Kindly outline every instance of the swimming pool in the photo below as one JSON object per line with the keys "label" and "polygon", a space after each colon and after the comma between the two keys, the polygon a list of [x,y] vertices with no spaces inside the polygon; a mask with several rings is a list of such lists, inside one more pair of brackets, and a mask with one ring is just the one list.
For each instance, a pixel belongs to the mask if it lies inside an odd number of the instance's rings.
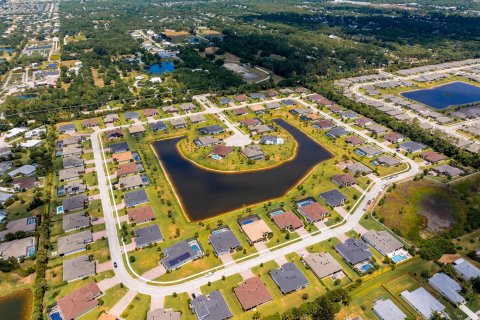
{"label": "swimming pool", "polygon": [[402,261],[407,259],[407,257],[405,255],[401,254],[396,254],[391,257],[391,259],[396,263],[398,263]]}
{"label": "swimming pool", "polygon": [[132,152],[132,156],[135,162],[136,162],[141,160],[139,154],[136,152]]}
{"label": "swimming pool", "polygon": [[279,210],[275,210],[271,212],[270,211],[270,216],[273,217],[278,215],[284,212],[284,210],[282,209],[277,209]]}
{"label": "swimming pool", "polygon": [[249,220],[245,220],[240,223],[243,225],[249,224],[255,221],[252,219],[247,219]]}
{"label": "swimming pool", "polygon": [[222,228],[220,229],[214,230],[210,233],[213,235],[216,235],[224,232],[228,230],[227,228]]}
{"label": "swimming pool", "polygon": [[218,161],[222,159],[220,156],[216,155],[211,155],[211,158]]}
{"label": "swimming pool", "polygon": [[53,320],[63,320],[62,317],[61,317],[59,312],[55,312],[55,313],[50,314],[50,319]]}
{"label": "swimming pool", "polygon": [[63,206],[59,206],[58,208],[57,206],[57,214],[63,214],[64,210],[63,211]]}
{"label": "swimming pool", "polygon": [[26,252],[27,257],[31,257],[31,256],[35,255],[35,251],[36,251],[34,246],[31,246],[27,248],[27,254]]}
{"label": "swimming pool", "polygon": [[27,219],[27,225],[36,224],[36,218],[32,217],[31,217]]}
{"label": "swimming pool", "polygon": [[199,246],[200,245],[194,244],[190,246],[192,247],[191,248],[196,252],[202,251],[201,250]]}
{"label": "swimming pool", "polygon": [[306,200],[301,200],[297,202],[297,204],[299,207],[303,207],[310,204],[314,203],[314,200],[310,199],[304,199]]}
{"label": "swimming pool", "polygon": [[141,178],[143,183],[145,184],[149,183],[149,181],[147,175],[143,174],[142,173]]}
{"label": "swimming pool", "polygon": [[367,272],[374,267],[370,264],[366,264],[362,266],[361,269],[362,272]]}

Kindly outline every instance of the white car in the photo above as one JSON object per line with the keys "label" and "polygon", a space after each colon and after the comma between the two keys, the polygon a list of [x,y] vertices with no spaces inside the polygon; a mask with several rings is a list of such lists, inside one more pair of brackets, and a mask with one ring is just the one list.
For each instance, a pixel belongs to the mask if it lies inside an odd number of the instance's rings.
{"label": "white car", "polygon": [[215,273],[211,272],[208,272],[206,275],[206,277],[210,277]]}

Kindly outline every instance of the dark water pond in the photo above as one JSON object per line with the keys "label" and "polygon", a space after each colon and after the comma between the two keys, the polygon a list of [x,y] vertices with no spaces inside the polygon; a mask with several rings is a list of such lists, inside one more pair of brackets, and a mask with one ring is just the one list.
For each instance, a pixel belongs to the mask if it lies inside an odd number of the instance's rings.
{"label": "dark water pond", "polygon": [[17,320],[31,320],[32,304],[33,297],[31,290],[23,290],[11,294],[0,297],[0,319]]}
{"label": "dark water pond", "polygon": [[284,195],[317,164],[332,157],[328,151],[295,127],[282,120],[274,121],[289,132],[298,144],[297,155],[294,159],[274,168],[251,172],[241,172],[232,174],[215,172],[202,169],[182,157],[176,149],[176,144],[183,138],[177,138],[158,141],[153,144],[159,158],[177,192],[190,219],[196,221],[210,218],[222,213]]}
{"label": "dark water pond", "polygon": [[175,68],[174,63],[169,61],[165,61],[167,62],[161,62],[161,64],[154,64],[149,66],[146,70],[151,74],[163,74],[169,72],[173,72]]}
{"label": "dark water pond", "polygon": [[426,105],[438,110],[444,109],[452,106],[456,106],[468,104],[480,101],[480,88],[463,82],[454,82],[429,89],[411,91],[402,93],[402,96]]}

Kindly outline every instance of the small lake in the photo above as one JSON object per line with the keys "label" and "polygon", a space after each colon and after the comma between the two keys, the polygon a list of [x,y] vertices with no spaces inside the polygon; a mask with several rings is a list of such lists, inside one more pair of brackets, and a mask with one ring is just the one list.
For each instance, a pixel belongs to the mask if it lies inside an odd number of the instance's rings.
{"label": "small lake", "polygon": [[250,172],[228,173],[223,173],[202,169],[183,157],[177,150],[176,145],[183,137],[158,141],[153,144],[157,154],[183,204],[184,209],[191,220],[195,221],[207,219],[232,210],[283,196],[293,187],[314,167],[319,163],[332,157],[331,153],[299,130],[283,120],[278,119],[274,121],[290,133],[297,143],[297,154],[295,158],[274,168]]}
{"label": "small lake", "polygon": [[440,110],[453,106],[458,106],[478,102],[480,102],[480,87],[475,86],[462,82],[453,82],[447,84],[428,89],[405,92],[401,94],[404,97],[426,105],[435,109]]}
{"label": "small lake", "polygon": [[24,290],[0,297],[0,319],[17,320],[30,320],[32,315],[32,310],[33,296],[31,290]]}
{"label": "small lake", "polygon": [[13,52],[13,48],[7,47],[0,47],[0,52],[5,52],[9,53]]}
{"label": "small lake", "polygon": [[148,73],[153,74],[161,74],[173,72],[175,68],[174,63],[169,61],[165,61],[167,62],[162,62],[159,64],[154,64],[149,66],[146,70]]}

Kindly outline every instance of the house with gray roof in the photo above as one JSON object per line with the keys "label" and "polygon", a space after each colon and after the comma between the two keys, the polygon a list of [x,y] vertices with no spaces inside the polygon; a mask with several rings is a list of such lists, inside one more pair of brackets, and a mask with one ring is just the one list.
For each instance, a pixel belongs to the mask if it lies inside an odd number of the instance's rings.
{"label": "house with gray roof", "polygon": [[182,316],[181,312],[178,311],[168,310],[162,308],[158,308],[150,311],[147,314],[147,320],[181,320],[181,316]]}
{"label": "house with gray roof", "polygon": [[382,300],[384,299],[380,299],[376,301],[373,307],[373,312],[382,320],[403,320],[407,318],[407,317],[390,299]]}
{"label": "house with gray roof", "polygon": [[347,165],[347,169],[353,174],[355,175],[358,174],[365,175],[369,174],[373,172],[374,171],[367,166],[360,162],[357,162]]}
{"label": "house with gray roof", "polygon": [[433,168],[433,170],[439,174],[445,175],[446,176],[452,178],[459,176],[465,173],[463,170],[449,165],[447,164],[442,164],[444,165],[440,165]]}
{"label": "house with gray roof", "polygon": [[64,232],[68,232],[85,228],[88,228],[91,224],[91,220],[89,216],[88,216],[83,212],[79,213],[77,213],[65,215],[63,217],[63,228]]}
{"label": "house with gray roof", "polygon": [[334,139],[344,136],[350,133],[348,131],[342,127],[334,127],[326,132],[326,134],[329,138]]}
{"label": "house with gray roof", "polygon": [[81,194],[76,196],[68,197],[62,200],[62,204],[64,212],[74,211],[76,210],[85,209],[88,204],[88,198],[86,194]]}
{"label": "house with gray roof", "polygon": [[208,120],[204,117],[206,116],[200,115],[193,115],[188,117],[193,124],[205,122]]}
{"label": "house with gray roof", "polygon": [[58,249],[57,247],[57,252],[59,256],[63,256],[83,251],[86,249],[86,244],[93,242],[93,236],[91,230],[86,230],[81,232],[57,238],[58,239],[57,243]]}
{"label": "house with gray roof", "polygon": [[167,129],[166,123],[162,121],[159,121],[151,123],[149,125],[152,131],[162,131]]}
{"label": "house with gray roof", "polygon": [[480,269],[478,268],[468,261],[462,258],[461,258],[454,261],[453,266],[455,269],[460,275],[460,276],[466,280],[470,280],[477,277],[480,277]]}
{"label": "house with gray roof", "polygon": [[406,290],[401,293],[400,296],[415,310],[422,315],[422,317],[426,320],[430,319],[434,313],[438,312],[446,317],[446,319],[450,319],[449,318],[445,311],[446,308],[426,290],[422,287],[410,292]]}
{"label": "house with gray roof", "polygon": [[63,134],[64,133],[72,133],[76,132],[76,129],[74,124],[67,124],[59,127],[59,132]]}
{"label": "house with gray roof", "polygon": [[199,295],[192,300],[190,305],[198,320],[223,320],[231,318],[233,316],[224,298],[219,290],[214,290],[207,296],[203,295]]}
{"label": "house with gray roof", "polygon": [[125,152],[130,150],[127,142],[123,141],[125,142],[114,143],[110,144],[109,147],[110,151],[112,154]]}
{"label": "house with gray roof", "polygon": [[82,193],[87,191],[87,186],[83,180],[76,180],[68,183],[64,186],[64,192],[68,195],[74,195]]}
{"label": "house with gray roof", "polygon": [[63,163],[63,168],[66,169],[72,168],[75,167],[84,166],[84,161],[81,157],[77,156],[72,156],[68,157],[65,157],[62,159]]}
{"label": "house with gray roof", "polygon": [[261,148],[257,145],[251,145],[253,146],[248,146],[242,149],[241,152],[243,156],[249,160],[260,160],[264,159],[266,155],[265,154]]}
{"label": "house with gray roof", "polygon": [[230,253],[233,250],[235,250],[241,246],[241,245],[238,239],[235,235],[231,230],[224,226],[215,230],[214,229],[208,239],[214,250],[217,256]]}
{"label": "house with gray roof", "polygon": [[109,114],[104,117],[104,123],[113,123],[120,120],[119,115],[115,113],[113,114]]}
{"label": "house with gray roof", "polygon": [[465,303],[465,300],[459,293],[462,289],[461,285],[459,284],[445,273],[437,273],[428,280],[429,285],[431,286],[441,294],[448,300],[455,305],[460,305]]}
{"label": "house with gray roof", "polygon": [[154,225],[147,226],[139,229],[134,230],[135,236],[134,240],[137,248],[141,248],[147,246],[151,244],[156,243],[163,241],[163,237],[159,228],[158,224],[154,224]]}
{"label": "house with gray roof", "polygon": [[336,189],[333,189],[326,192],[320,193],[320,197],[325,203],[331,207],[337,207],[343,205],[346,201],[347,199],[341,192]]}
{"label": "house with gray roof", "polygon": [[400,144],[400,148],[401,148],[410,153],[414,153],[419,152],[427,148],[424,144],[415,142],[414,141],[411,141]]}
{"label": "house with gray roof", "polygon": [[349,238],[342,243],[338,243],[335,247],[335,250],[348,262],[353,265],[355,265],[361,262],[369,260],[373,257],[368,245],[363,240],[353,238]]}
{"label": "house with gray roof", "polygon": [[26,257],[32,257],[35,253],[35,237],[28,237],[26,238],[18,239],[6,242],[0,243],[0,256],[3,260],[12,257],[19,259]]}
{"label": "house with gray roof", "polygon": [[74,167],[66,169],[63,169],[59,170],[59,175],[58,173],[59,181],[62,182],[78,179],[84,175],[85,173],[85,169],[82,165],[78,167]]}
{"label": "house with gray roof", "polygon": [[133,120],[137,120],[139,119],[139,115],[138,112],[134,111],[128,111],[124,112],[124,117],[126,121]]}
{"label": "house with gray roof", "polygon": [[185,112],[189,112],[195,109],[196,107],[193,103],[189,102],[191,103],[184,103],[180,105],[180,109]]}
{"label": "house with gray roof", "polygon": [[377,158],[376,161],[382,165],[389,167],[398,165],[402,162],[398,159],[388,155],[384,155]]}
{"label": "house with gray roof", "polygon": [[[161,262],[167,270],[174,270],[189,262],[202,256],[203,252],[196,241],[196,239],[192,239],[190,240],[184,240],[164,249],[163,251],[164,257]],[[191,240],[195,240],[196,244],[193,245],[189,243]]]}
{"label": "house with gray roof", "polygon": [[219,143],[219,140],[216,138],[209,136],[203,136],[194,140],[194,143],[198,146],[204,147],[209,146],[215,145],[215,144]]}
{"label": "house with gray roof", "polygon": [[382,134],[387,132],[388,130],[389,129],[381,125],[377,124],[374,124],[364,127],[369,131],[376,134]]}
{"label": "house with gray roof", "polygon": [[63,146],[61,153],[63,158],[64,157],[77,156],[81,156],[83,153],[83,148],[78,144],[71,144],[73,145]]}
{"label": "house with gray roof", "polygon": [[142,187],[146,184],[144,180],[140,174],[136,174],[134,175],[124,176],[119,178],[118,184],[121,189],[124,190],[129,190]]}
{"label": "house with gray roof", "polygon": [[34,217],[26,217],[28,218],[23,218],[15,220],[9,221],[6,225],[3,231],[0,231],[0,240],[3,240],[7,234],[12,233],[10,234],[15,234],[16,232],[21,231],[28,233],[34,232],[36,229],[36,218]]}
{"label": "house with gray roof", "polygon": [[166,106],[162,107],[162,111],[166,113],[178,113],[178,109],[175,106],[171,105],[170,106]]}
{"label": "house with gray roof", "polygon": [[24,165],[20,167],[19,167],[8,173],[9,176],[13,178],[19,175],[26,176],[31,176],[35,174],[36,170],[36,166],[34,165]]}
{"label": "house with gray roof", "polygon": [[170,123],[174,129],[186,128],[188,125],[187,121],[183,118],[176,118],[178,119],[174,119],[170,120]]}
{"label": "house with gray roof", "polygon": [[377,231],[372,230],[367,232],[362,236],[364,240],[378,251],[383,255],[386,256],[390,253],[403,248],[403,244],[387,231],[383,230]]}
{"label": "house with gray roof", "polygon": [[289,262],[284,264],[279,268],[270,271],[270,275],[279,288],[283,294],[286,294],[306,287],[309,283],[307,279],[293,262]]}
{"label": "house with gray roof", "polygon": [[125,192],[124,199],[125,207],[128,208],[148,202],[148,198],[146,193],[144,189],[139,189],[141,190],[136,190],[126,193]]}
{"label": "house with gray roof", "polygon": [[8,193],[4,192],[0,192],[0,203],[2,204],[4,203],[9,199],[13,197],[13,194]]}
{"label": "house with gray roof", "polygon": [[358,147],[357,147],[354,151],[361,156],[365,156],[369,158],[371,158],[379,155],[383,153],[383,150],[377,147],[370,145],[366,145]]}
{"label": "house with gray roof", "polygon": [[318,279],[322,279],[329,276],[342,271],[342,267],[333,257],[330,253],[325,252],[313,253],[303,258],[304,263],[311,269]]}
{"label": "house with gray roof", "polygon": [[87,277],[96,273],[96,265],[95,261],[91,261],[88,255],[83,255],[81,256],[66,260],[63,263],[63,281],[69,282]]}
{"label": "house with gray roof", "polygon": [[199,128],[198,130],[201,134],[208,135],[212,135],[221,133],[225,131],[225,129],[221,126],[217,124],[213,125],[212,125]]}
{"label": "house with gray roof", "polygon": [[222,105],[226,105],[232,103],[234,100],[230,98],[226,97],[222,97],[219,99],[219,103]]}

